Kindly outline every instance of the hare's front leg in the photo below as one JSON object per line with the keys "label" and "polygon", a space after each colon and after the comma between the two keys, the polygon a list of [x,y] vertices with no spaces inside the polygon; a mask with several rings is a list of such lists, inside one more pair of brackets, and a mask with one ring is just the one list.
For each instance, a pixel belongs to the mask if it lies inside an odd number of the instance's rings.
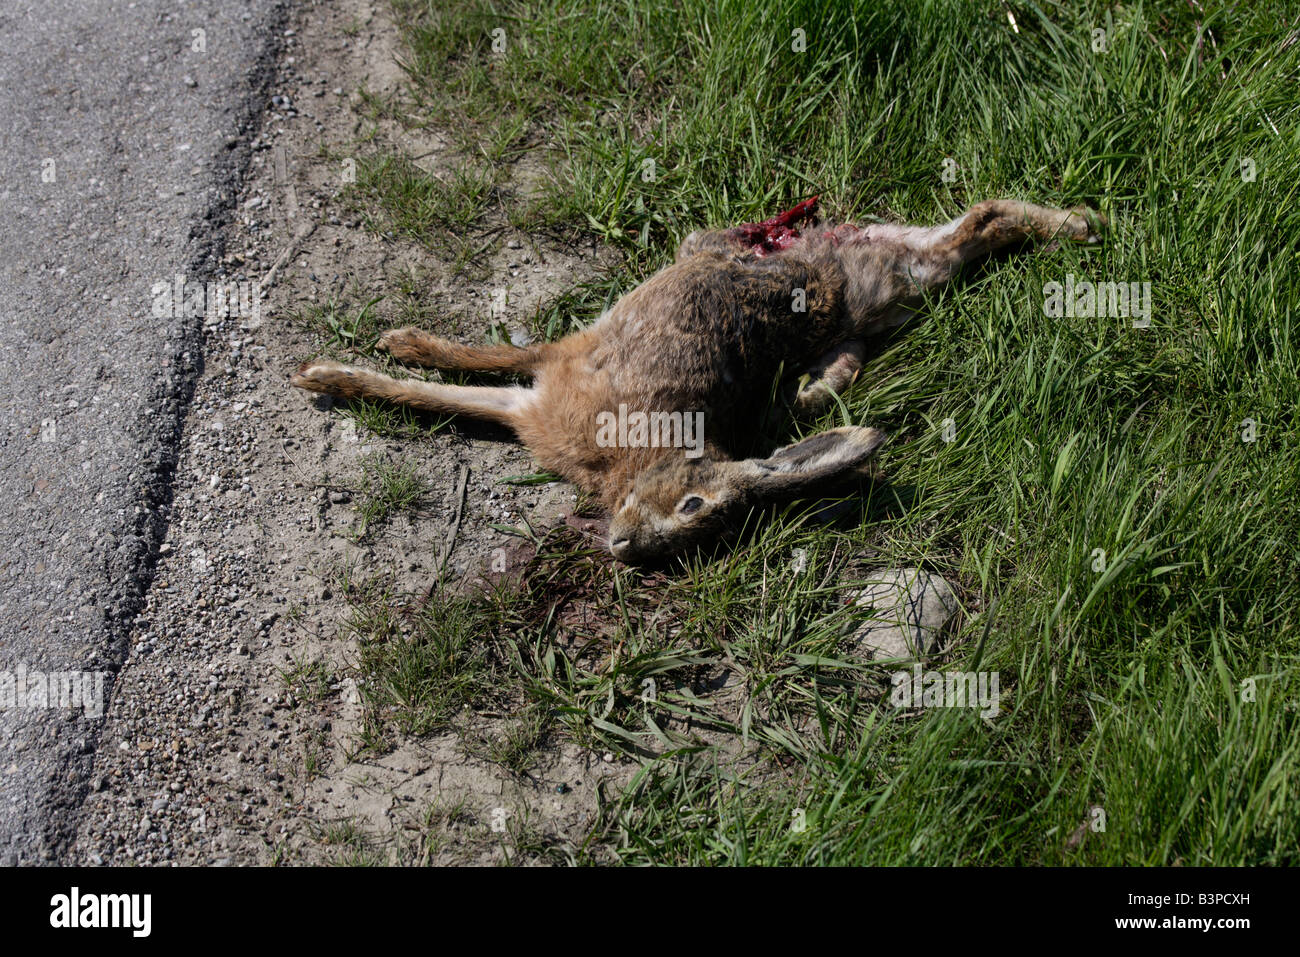
{"label": "hare's front leg", "polygon": [[347,399],[368,398],[379,399],[435,413],[459,414],[494,422],[514,428],[533,398],[533,390],[518,386],[501,387],[460,386],[409,379],[400,380],[364,369],[328,360],[318,359],[303,363],[291,378],[291,384],[305,390]]}
{"label": "hare's front leg", "polygon": [[794,413],[800,417],[816,415],[828,407],[836,395],[843,393],[860,373],[865,354],[865,343],[860,340],[849,340],[827,351],[802,378],[792,403]]}

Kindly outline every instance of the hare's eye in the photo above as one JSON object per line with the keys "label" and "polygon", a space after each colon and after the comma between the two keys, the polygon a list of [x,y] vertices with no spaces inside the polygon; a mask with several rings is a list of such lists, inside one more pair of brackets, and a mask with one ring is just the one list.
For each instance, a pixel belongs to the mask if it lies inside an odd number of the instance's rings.
{"label": "hare's eye", "polygon": [[691,514],[699,510],[704,504],[702,498],[695,496],[690,496],[680,504],[679,509],[683,514]]}

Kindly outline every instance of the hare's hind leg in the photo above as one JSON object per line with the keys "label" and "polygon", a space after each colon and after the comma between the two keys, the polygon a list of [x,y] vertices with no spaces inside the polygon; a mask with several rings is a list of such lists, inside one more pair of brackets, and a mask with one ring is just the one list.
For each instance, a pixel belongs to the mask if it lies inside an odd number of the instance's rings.
{"label": "hare's hind leg", "polygon": [[292,385],[305,390],[347,399],[366,398],[380,399],[435,413],[460,414],[515,428],[532,398],[533,390],[519,386],[502,387],[459,386],[408,379],[402,380],[329,360],[312,360],[302,364],[290,380]]}
{"label": "hare's hind leg", "polygon": [[1029,239],[1044,240],[1058,238],[1084,243],[1100,242],[1100,230],[1106,226],[1106,220],[1101,214],[1082,206],[1068,211],[1013,200],[988,200],[971,207],[965,214],[942,226],[930,228],[902,228],[896,237],[914,256],[909,273],[913,283],[923,287],[939,285],[952,279],[964,263],[978,258],[1004,246]]}
{"label": "hare's hind leg", "polygon": [[1089,243],[1100,241],[1098,231],[1105,226],[1104,216],[1082,207],[1067,211],[1011,200],[990,200],[973,205],[965,214],[942,226],[928,227],[882,224],[838,229],[841,259],[847,276],[846,303],[859,324],[860,335],[872,335],[903,324],[923,302],[925,291],[942,286],[956,277],[964,264],[1006,245],[1032,238],[1047,239],[1058,237]]}
{"label": "hare's hind leg", "polygon": [[1100,242],[1100,231],[1107,223],[1101,214],[1084,207],[1067,210],[1046,207],[1015,200],[989,200],[977,204],[956,220],[938,229],[933,236],[940,245],[947,244],[969,259],[1010,243],[1032,238],[1043,240],[1057,238],[1086,243]]}
{"label": "hare's hind leg", "polygon": [[534,345],[521,348],[506,345],[466,346],[437,337],[413,327],[391,329],[382,334],[378,344],[401,362],[442,369],[529,374],[541,362],[549,344]]}

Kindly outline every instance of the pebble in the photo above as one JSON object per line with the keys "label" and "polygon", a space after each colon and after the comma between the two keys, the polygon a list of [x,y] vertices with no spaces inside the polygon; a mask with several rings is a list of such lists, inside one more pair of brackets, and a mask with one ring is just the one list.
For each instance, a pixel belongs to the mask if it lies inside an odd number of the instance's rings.
{"label": "pebble", "polygon": [[853,604],[863,611],[863,618],[852,633],[852,654],[872,660],[890,660],[911,661],[929,654],[937,647],[940,635],[960,607],[949,583],[941,577],[919,568],[895,568],[867,573],[863,586],[852,591],[846,597],[846,604]]}

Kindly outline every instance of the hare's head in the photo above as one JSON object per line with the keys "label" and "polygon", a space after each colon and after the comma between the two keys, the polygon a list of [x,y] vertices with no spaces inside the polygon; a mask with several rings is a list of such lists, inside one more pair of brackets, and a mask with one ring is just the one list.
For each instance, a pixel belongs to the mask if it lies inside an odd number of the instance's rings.
{"label": "hare's head", "polygon": [[881,431],[860,427],[844,427],[823,432],[779,450],[767,458],[726,461],[669,456],[637,475],[630,490],[610,523],[610,548],[615,558],[628,563],[648,562],[714,541],[741,522],[752,507],[770,502],[828,495],[864,474],[869,458],[886,437]]}

